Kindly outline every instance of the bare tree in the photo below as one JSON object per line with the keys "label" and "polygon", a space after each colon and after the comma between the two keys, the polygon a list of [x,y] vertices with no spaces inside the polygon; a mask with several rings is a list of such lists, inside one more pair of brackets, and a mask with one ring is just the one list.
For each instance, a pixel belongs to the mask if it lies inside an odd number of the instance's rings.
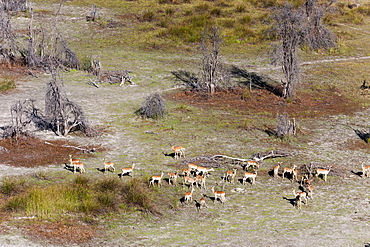
{"label": "bare tree", "polygon": [[200,87],[207,90],[207,92],[213,94],[216,88],[224,88],[229,86],[231,82],[231,78],[230,73],[223,67],[220,54],[220,49],[223,42],[220,32],[219,28],[215,27],[211,27],[210,29],[205,29],[202,35],[201,50],[202,54],[201,69],[199,81]]}
{"label": "bare tree", "polygon": [[135,112],[143,117],[156,119],[160,118],[163,118],[166,112],[166,107],[165,103],[163,99],[158,92],[155,92],[147,97],[145,101],[143,102],[141,107],[140,109]]}
{"label": "bare tree", "polygon": [[8,63],[13,62],[15,61],[18,54],[17,55],[19,48],[18,50],[15,34],[13,30],[11,21],[9,16],[4,9],[5,8],[0,8],[0,52],[1,60]]}
{"label": "bare tree", "polygon": [[50,124],[51,128],[57,135],[61,136],[65,136],[72,131],[77,130],[84,132],[86,132],[87,128],[87,121],[85,118],[84,113],[81,106],[71,101],[67,98],[63,88],[62,84],[58,84],[55,75],[53,80],[47,84],[46,94],[45,99],[45,113],[46,119]]}
{"label": "bare tree", "polygon": [[288,114],[284,114],[282,115],[277,115],[277,133],[276,131],[277,136],[281,138],[291,135],[295,135],[296,133],[296,123],[294,117],[293,120],[289,120],[289,118]]}
{"label": "bare tree", "polygon": [[306,47],[310,49],[316,50],[321,48],[326,49],[335,46],[334,37],[331,31],[322,24],[322,20],[327,10],[327,6],[319,5],[316,0],[308,0],[301,6],[296,8],[290,3],[286,3],[281,7],[275,9],[273,16],[275,23],[273,29],[274,32],[280,40],[280,43],[274,47],[272,57],[272,62],[276,64],[281,64],[283,72],[285,76],[285,80],[282,80],[282,98],[295,97],[295,85],[299,82],[300,72],[299,59],[298,52],[301,47]]}
{"label": "bare tree", "polygon": [[0,0],[0,5],[2,9],[8,12],[11,11],[11,12],[15,12],[26,11],[28,8],[28,1],[26,0]]}
{"label": "bare tree", "polygon": [[197,73],[189,72],[184,70],[172,71],[172,73],[176,79],[176,84],[184,85],[188,89],[206,92],[212,94],[218,89],[230,89],[233,85],[231,78],[231,70],[223,65],[220,54],[220,49],[223,42],[220,32],[219,28],[215,27],[211,27],[203,30],[200,49],[202,54],[200,65],[199,76]]}

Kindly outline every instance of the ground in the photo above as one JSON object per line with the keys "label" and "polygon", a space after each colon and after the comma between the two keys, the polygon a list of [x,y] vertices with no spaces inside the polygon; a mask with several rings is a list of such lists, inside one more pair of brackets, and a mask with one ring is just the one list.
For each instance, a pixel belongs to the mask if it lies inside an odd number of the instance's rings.
{"label": "ground", "polygon": [[[46,184],[52,184],[64,179],[73,179],[75,175],[64,168],[70,154],[78,156],[87,164],[87,175],[93,179],[100,179],[104,176],[96,170],[102,167],[103,158],[114,160],[119,169],[137,161],[137,175],[145,177],[184,168],[191,161],[196,162],[213,155],[220,154],[241,158],[249,158],[255,152],[281,149],[290,154],[288,157],[264,161],[254,185],[241,185],[242,170],[238,165],[238,173],[235,184],[223,183],[221,179],[226,169],[231,169],[234,165],[220,163],[207,181],[207,186],[213,185],[227,192],[225,206],[218,202],[213,203],[210,189],[195,189],[194,199],[199,200],[203,195],[209,207],[198,212],[194,204],[184,205],[179,202],[188,188],[180,186],[174,187],[165,182],[163,188],[153,188],[166,207],[163,215],[151,215],[133,212],[99,218],[91,215],[68,215],[61,221],[46,221],[33,216],[14,215],[5,210],[0,211],[0,246],[7,246],[242,246],[368,246],[370,242],[369,231],[369,180],[361,177],[361,162],[368,163],[369,145],[357,135],[355,130],[368,131],[369,108],[359,100],[350,100],[339,90],[334,87],[329,90],[314,90],[314,94],[302,91],[293,100],[285,101],[267,90],[238,88],[230,92],[218,92],[211,97],[203,94],[185,92],[180,88],[174,88],[168,72],[194,61],[184,53],[177,58],[166,54],[132,52],[130,59],[118,59],[109,65],[115,69],[119,66],[135,71],[136,86],[102,85],[96,88],[86,83],[91,77],[83,72],[71,71],[63,74],[68,97],[83,106],[92,126],[104,126],[106,130],[101,136],[85,137],[76,133],[65,137],[58,137],[51,131],[37,131],[32,134],[36,137],[23,143],[21,152],[8,140],[1,140],[0,145],[10,151],[0,156],[0,179],[18,175],[37,177]],[[33,98],[37,107],[43,109],[45,83],[49,81],[52,76],[34,71],[38,78],[18,67],[12,68],[2,67],[2,75],[16,78],[17,88],[0,95],[0,127],[11,124],[10,107],[18,101]],[[296,163],[301,168],[310,163],[320,166],[334,165],[326,183],[320,178],[314,178],[315,191],[314,198],[299,211],[292,204],[292,188],[298,188],[298,184],[282,178],[274,178],[269,175],[271,169],[279,160],[286,168]],[[163,121],[143,120],[133,114],[147,95],[154,91],[160,91],[167,102],[169,113]],[[277,113],[287,113],[296,119],[299,126],[299,134],[289,140],[281,140],[267,133],[276,127],[276,117]],[[171,145],[180,144],[186,146],[186,159],[175,160],[169,154]],[[358,82],[350,94],[367,101],[358,89],[362,82]],[[88,148],[98,147],[95,153],[85,154],[74,147]],[[102,52],[103,61],[113,54],[119,56],[120,50]],[[83,16],[79,13],[76,23],[86,26]],[[248,62],[243,59],[238,61],[241,68]],[[118,178],[116,173],[107,173],[111,178]],[[76,9],[83,14],[90,9]],[[172,59],[178,59],[173,66]]]}

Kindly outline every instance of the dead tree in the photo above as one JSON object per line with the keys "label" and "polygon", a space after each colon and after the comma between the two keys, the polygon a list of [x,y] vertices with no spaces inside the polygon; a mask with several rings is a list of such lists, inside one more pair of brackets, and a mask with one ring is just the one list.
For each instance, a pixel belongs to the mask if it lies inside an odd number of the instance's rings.
{"label": "dead tree", "polygon": [[217,27],[211,27],[210,29],[206,29],[203,33],[202,37],[201,46],[202,57],[201,64],[201,69],[199,81],[201,89],[206,90],[208,93],[213,94],[217,88],[224,88],[230,86],[231,82],[231,77],[230,73],[223,67],[220,54],[220,49],[223,41],[221,36],[220,31]]}
{"label": "dead tree", "polygon": [[86,21],[90,21],[94,22],[96,19],[98,15],[97,10],[97,6],[94,4],[92,7],[90,14],[86,16]]}
{"label": "dead tree", "polygon": [[282,98],[295,97],[295,85],[299,82],[300,72],[300,68],[298,52],[301,47],[305,47],[312,50],[325,49],[335,46],[334,37],[331,31],[322,24],[322,20],[327,10],[327,6],[319,5],[316,0],[306,0],[305,4],[296,8],[290,3],[286,3],[281,7],[275,9],[273,16],[275,23],[272,29],[273,33],[277,36],[280,41],[280,43],[273,48],[272,57],[272,63],[282,65],[282,69],[285,76],[285,80],[282,80]]}
{"label": "dead tree", "polygon": [[283,114],[285,115],[278,115],[277,118],[277,131],[276,133],[277,137],[282,138],[291,135],[296,135],[296,123],[294,117],[291,121],[290,119],[289,121],[288,114]]}
{"label": "dead tree", "polygon": [[1,0],[0,3],[1,8],[7,12],[22,12],[27,10],[28,8],[28,1],[26,0]]}
{"label": "dead tree", "polygon": [[2,62],[10,63],[15,61],[18,55],[18,51],[20,49],[17,47],[16,36],[13,30],[11,21],[9,16],[4,9],[5,8],[0,8],[0,55]]}
{"label": "dead tree", "polygon": [[67,98],[62,86],[58,84],[55,78],[50,82],[47,85],[45,100],[45,115],[46,119],[50,124],[51,129],[59,136],[65,136],[72,131],[76,131],[79,130],[86,134],[87,128],[87,121],[85,118],[84,113],[81,106],[71,101]]}

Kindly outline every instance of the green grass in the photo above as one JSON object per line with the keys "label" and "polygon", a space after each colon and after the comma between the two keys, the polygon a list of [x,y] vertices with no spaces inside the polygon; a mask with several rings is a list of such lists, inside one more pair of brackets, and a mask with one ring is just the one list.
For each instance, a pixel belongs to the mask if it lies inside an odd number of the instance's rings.
{"label": "green grass", "polygon": [[15,79],[10,77],[6,77],[4,78],[0,78],[0,92],[5,92],[9,90],[14,89],[16,87],[15,80]]}

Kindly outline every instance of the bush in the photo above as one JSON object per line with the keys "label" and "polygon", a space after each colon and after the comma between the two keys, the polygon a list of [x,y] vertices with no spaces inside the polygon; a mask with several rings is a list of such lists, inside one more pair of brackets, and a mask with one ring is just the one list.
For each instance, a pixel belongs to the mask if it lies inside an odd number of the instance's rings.
{"label": "bush", "polygon": [[157,92],[148,96],[144,102],[143,101],[142,106],[138,111],[137,109],[136,114],[140,115],[146,118],[152,118],[154,119],[163,118],[166,112],[166,108],[165,103],[163,99],[158,92]]}

